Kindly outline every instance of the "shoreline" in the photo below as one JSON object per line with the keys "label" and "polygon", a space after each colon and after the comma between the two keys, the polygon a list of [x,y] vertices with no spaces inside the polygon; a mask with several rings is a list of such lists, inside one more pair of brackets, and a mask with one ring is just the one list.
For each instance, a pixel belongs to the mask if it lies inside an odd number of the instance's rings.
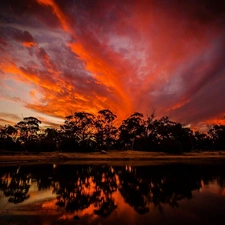
{"label": "shoreline", "polygon": [[115,165],[124,164],[146,165],[158,163],[174,163],[172,162],[181,163],[197,163],[220,162],[225,160],[225,152],[214,151],[208,152],[191,152],[179,154],[169,154],[161,152],[148,152],[128,150],[124,151],[113,151],[108,151],[106,155],[100,152],[82,153],[72,153],[52,152],[30,153],[23,152],[8,154],[10,153],[5,154],[1,151],[0,160],[0,166],[18,165],[21,164],[25,165],[30,164],[80,164],[91,164],[89,165],[98,164],[111,164]]}

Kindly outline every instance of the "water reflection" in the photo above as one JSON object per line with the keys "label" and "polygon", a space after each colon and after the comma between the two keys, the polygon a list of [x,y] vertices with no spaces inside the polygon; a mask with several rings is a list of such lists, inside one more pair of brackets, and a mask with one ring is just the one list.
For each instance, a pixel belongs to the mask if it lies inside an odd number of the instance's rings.
{"label": "water reflection", "polygon": [[95,208],[94,213],[100,216],[104,217],[110,215],[111,213],[116,207],[112,194],[114,192],[117,190],[116,175],[115,171],[110,167],[101,167],[97,168],[91,167],[82,167],[74,168],[72,173],[68,174],[66,178],[63,176],[69,168],[68,167],[64,168],[60,168],[55,178],[57,177],[54,184],[54,191],[57,195],[57,200],[56,204],[61,207],[65,207],[67,212],[72,212],[88,208],[92,203]]}
{"label": "water reflection", "polygon": [[[66,215],[71,215],[74,219],[81,220],[84,210],[91,210],[93,215],[100,217],[108,217],[115,211],[123,205],[128,204],[134,211],[140,215],[150,214],[153,207],[162,213],[165,207],[177,208],[186,200],[191,200],[194,193],[199,192],[206,187],[215,188],[220,191],[216,194],[224,195],[225,179],[225,166],[221,165],[177,165],[179,164],[138,167],[125,166],[121,167],[101,166],[53,165],[39,165],[15,167],[5,167],[1,168],[0,195],[0,207],[2,199],[7,199],[8,204],[18,204],[28,201],[30,196],[37,197],[39,192],[47,190],[51,190],[51,194],[54,199],[52,206],[49,201],[50,208],[58,207],[61,211],[60,218],[66,218]],[[46,200],[51,196],[46,196]],[[36,192],[32,192],[35,188]]]}
{"label": "water reflection", "polygon": [[1,180],[0,187],[3,191],[3,192],[6,197],[10,197],[8,199],[9,202],[17,203],[20,203],[29,198],[30,196],[28,193],[28,191],[30,187],[30,175],[26,173],[20,173],[20,167],[18,167],[16,171],[13,173],[8,173],[2,176]]}

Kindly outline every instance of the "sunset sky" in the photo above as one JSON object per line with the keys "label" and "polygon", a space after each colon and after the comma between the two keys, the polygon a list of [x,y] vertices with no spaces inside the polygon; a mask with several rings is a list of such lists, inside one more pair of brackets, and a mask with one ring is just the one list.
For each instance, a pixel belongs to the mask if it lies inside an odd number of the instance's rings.
{"label": "sunset sky", "polygon": [[151,114],[153,107],[157,117],[167,115],[173,120],[196,127],[200,127],[207,123],[218,122],[224,123],[225,109],[225,5],[224,1],[215,0],[211,1],[203,0],[75,0],[17,0],[11,1],[1,0],[0,6],[0,125],[19,122],[24,116],[34,116],[41,120],[45,125],[52,126],[63,123],[65,116],[77,111],[84,111],[95,113],[102,109],[109,109],[116,114],[121,121],[136,111],[146,115]]}

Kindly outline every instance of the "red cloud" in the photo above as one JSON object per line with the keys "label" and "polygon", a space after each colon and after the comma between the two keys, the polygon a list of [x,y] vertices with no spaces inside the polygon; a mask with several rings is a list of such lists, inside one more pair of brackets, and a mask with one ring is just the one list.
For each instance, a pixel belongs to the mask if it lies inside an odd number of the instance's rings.
{"label": "red cloud", "polygon": [[[20,26],[27,25],[25,31],[15,31],[13,38],[27,47],[35,46],[28,51],[21,53],[21,59],[18,55],[23,49],[10,40],[11,36],[7,36],[13,47],[1,45],[3,49],[8,54],[2,58],[0,68],[5,76],[13,75],[13,79],[31,86],[33,91],[31,95],[33,102],[28,102],[26,106],[40,112],[60,117],[70,114],[74,111],[88,111],[94,113],[103,108],[108,108],[117,114],[122,119],[135,111],[139,111],[145,114],[150,113],[152,108],[156,108],[156,112],[159,116],[167,114],[186,123],[196,123],[218,118],[225,109],[222,105],[225,81],[224,76],[224,64],[225,50],[224,39],[225,35],[223,26],[224,18],[224,7],[217,2],[213,3],[206,1],[181,1],[178,6],[175,2],[161,1],[116,1],[112,5],[102,1],[96,1],[90,5],[85,1],[75,3],[69,1],[65,3],[51,0],[37,0],[37,2],[30,2],[33,19],[39,26],[36,30],[27,28],[30,22],[25,23],[24,18],[32,18],[25,6],[19,9],[13,8],[15,12],[21,11],[23,16],[20,22]],[[46,30],[47,19],[38,20],[41,9],[55,23],[51,30]]]}

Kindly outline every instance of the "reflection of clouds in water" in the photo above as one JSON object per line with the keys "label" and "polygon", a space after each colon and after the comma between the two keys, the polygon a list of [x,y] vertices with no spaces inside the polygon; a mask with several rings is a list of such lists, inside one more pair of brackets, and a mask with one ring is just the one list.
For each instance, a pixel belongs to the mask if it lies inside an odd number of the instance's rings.
{"label": "reflection of clouds in water", "polygon": [[96,208],[93,204],[91,205],[87,208],[82,210],[79,210],[76,212],[63,214],[59,219],[62,220],[69,220],[74,219],[75,216],[78,216],[80,218],[86,217],[89,222],[93,221],[94,220],[99,217],[95,214],[94,215],[94,211]]}
{"label": "reflection of clouds in water", "polygon": [[[108,220],[112,220],[111,219],[119,216],[120,215],[124,215],[124,222],[129,223],[129,220],[132,224],[132,222],[137,216],[137,214],[134,214],[134,211],[130,205],[125,202],[119,191],[117,189],[112,195],[112,197],[115,201],[116,205],[120,206],[115,210],[115,213],[110,215]],[[82,210],[78,210],[77,212],[62,214],[64,215],[60,216],[59,220],[74,220],[74,217],[77,216],[80,218],[82,218],[82,222],[86,221],[88,223],[93,223],[99,221],[99,216],[94,213],[94,210],[96,210],[96,207],[92,204],[87,208]],[[51,201],[49,204],[49,206],[56,202]]]}
{"label": "reflection of clouds in water", "polygon": [[42,201],[46,199],[55,198],[55,196],[52,192],[52,190],[42,190],[40,191],[36,190],[38,191],[30,192],[30,199],[26,201],[26,204],[28,204],[39,201]]}
{"label": "reflection of clouds in water", "polygon": [[222,193],[225,193],[224,191],[224,187],[221,187],[219,182],[217,180],[213,180],[208,183],[206,183],[202,180],[201,179],[201,184],[202,186],[199,191],[202,192],[211,193],[221,195],[225,195]]}

